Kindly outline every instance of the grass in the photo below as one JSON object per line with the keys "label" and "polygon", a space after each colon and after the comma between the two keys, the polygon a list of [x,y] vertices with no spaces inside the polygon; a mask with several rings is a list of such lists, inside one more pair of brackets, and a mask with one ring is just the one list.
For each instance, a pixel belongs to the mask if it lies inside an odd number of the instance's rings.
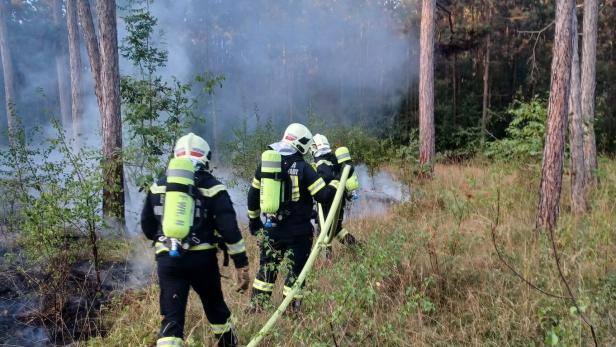
{"label": "grass", "polygon": [[[540,288],[559,295],[565,295],[565,289],[558,275],[547,234],[533,230],[539,167],[535,166],[517,167],[505,164],[488,164],[477,161],[459,165],[438,165],[434,180],[414,182],[400,165],[387,168],[412,184],[414,193],[412,201],[399,204],[378,218],[353,217],[347,225],[364,244],[363,250],[353,251],[334,245],[335,262],[329,265],[321,261],[308,281],[309,296],[305,300],[302,317],[283,316],[271,335],[264,340],[263,346],[493,346],[592,345],[589,329],[584,326],[570,301],[548,297],[524,284],[497,257],[491,239],[491,228],[497,216],[496,205],[500,204],[499,226],[496,230],[498,246],[504,253],[507,261],[521,274]],[[560,223],[556,236],[565,275],[577,295],[583,310],[596,327],[601,345],[616,345],[616,165],[616,161],[603,159],[600,184],[591,199],[592,211],[582,216],[571,215],[569,203],[569,177],[565,176]],[[156,285],[119,295],[104,315],[110,328],[108,336],[88,341],[88,346],[152,346],[155,342],[159,324],[158,293]],[[243,315],[249,297],[234,292],[232,280],[223,279],[227,301],[238,319],[238,331],[241,342],[246,343],[270,316],[266,313],[250,316]],[[208,346],[214,343],[197,297],[191,293],[185,332],[189,346]],[[256,270],[257,251],[254,238],[248,237],[248,248],[252,272]],[[230,278],[235,277],[232,268],[224,268],[223,273]],[[272,300],[277,304],[282,299],[277,293]]]}

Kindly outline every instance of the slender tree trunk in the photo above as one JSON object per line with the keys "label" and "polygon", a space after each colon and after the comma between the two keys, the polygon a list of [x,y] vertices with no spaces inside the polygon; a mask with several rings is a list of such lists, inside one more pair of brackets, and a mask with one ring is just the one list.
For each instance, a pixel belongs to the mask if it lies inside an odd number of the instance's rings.
{"label": "slender tree trunk", "polygon": [[486,140],[487,130],[489,98],[489,78],[490,56],[490,34],[488,34],[486,38],[486,43],[484,60],[483,79],[483,92],[482,109],[481,130],[481,134],[482,148],[484,145]]}
{"label": "slender tree trunk", "polygon": [[434,113],[434,47],[435,25],[435,0],[422,0],[420,44],[420,68],[419,91],[419,115],[420,159],[421,170],[427,175],[431,176],[433,172],[433,168],[435,152],[435,136]]}
{"label": "slender tree trunk", "polygon": [[70,134],[72,129],[71,124],[71,96],[69,90],[67,71],[68,62],[67,61],[66,46],[64,21],[62,19],[62,0],[53,0],[52,5],[52,13],[54,25],[57,31],[56,44],[55,60],[57,76],[58,90],[61,117],[63,126],[65,131]]}
{"label": "slender tree trunk", "polygon": [[212,106],[211,117],[212,115],[212,130],[213,150],[213,154],[214,160],[216,160],[220,157],[218,155],[219,151],[218,132],[219,132],[218,123],[218,116],[216,106],[216,97],[214,94],[211,98]]}
{"label": "slender tree trunk", "polygon": [[598,9],[598,0],[584,0],[584,6],[583,29],[583,39],[581,77],[581,101],[582,115],[585,129],[584,146],[586,178],[590,184],[596,183],[596,172],[598,167],[597,158],[596,143],[594,127],[595,115],[595,98],[596,76],[597,25]]}
{"label": "slender tree trunk", "polygon": [[124,220],[124,193],[123,166],[121,154],[122,148],[122,132],[120,106],[120,93],[119,62],[117,35],[116,10],[116,0],[97,0],[97,11],[99,23],[101,63],[101,72],[100,79],[103,96],[102,121],[103,141],[103,152],[105,167],[105,186],[103,192],[103,210],[105,215]]}
{"label": "slender tree trunk", "polygon": [[100,83],[101,75],[101,59],[93,18],[88,0],[77,0],[78,15],[88,56],[90,68],[94,83],[94,88],[98,104],[101,111],[103,106],[101,82]]}
{"label": "slender tree trunk", "polygon": [[548,117],[543,159],[538,208],[536,224],[537,228],[545,228],[550,229],[555,228],[559,213],[559,204],[562,184],[565,138],[567,126],[568,107],[572,59],[572,16],[575,4],[575,0],[556,0],[556,20],[551,73],[551,85],[548,109]]}
{"label": "slender tree trunk", "polygon": [[16,122],[15,115],[15,99],[13,67],[10,49],[8,39],[7,25],[8,17],[8,5],[6,0],[0,0],[0,53],[2,61],[4,84],[5,98],[8,129],[9,140],[11,143],[14,139]]}
{"label": "slender tree trunk", "polygon": [[457,116],[458,94],[457,61],[457,53],[454,52],[452,62],[452,87],[453,91],[452,96],[452,115],[451,113],[452,125],[455,127],[457,123]]}
{"label": "slender tree trunk", "polygon": [[571,196],[572,212],[579,213],[586,211],[586,204],[584,148],[584,135],[581,106],[580,65],[577,28],[578,24],[575,8],[572,17],[572,51],[571,88],[569,103],[569,109],[570,119],[569,123],[570,131],[571,169]]}
{"label": "slender tree trunk", "polygon": [[75,144],[79,145],[80,141],[82,118],[83,114],[82,101],[81,74],[82,67],[80,51],[77,14],[76,0],[66,0],[66,13],[68,33],[69,58],[70,64],[71,95],[72,101],[72,108],[71,106],[72,116],[73,136],[77,143]]}

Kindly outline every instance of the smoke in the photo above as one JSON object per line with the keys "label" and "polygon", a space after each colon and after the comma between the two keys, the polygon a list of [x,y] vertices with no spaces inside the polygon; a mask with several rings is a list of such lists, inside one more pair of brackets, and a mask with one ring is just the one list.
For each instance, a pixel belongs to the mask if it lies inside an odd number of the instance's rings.
{"label": "smoke", "polygon": [[[155,37],[155,42],[168,50],[168,63],[160,72],[167,78],[174,76],[183,81],[192,81],[196,74],[208,71],[225,76],[223,84],[199,111],[205,113],[206,124],[198,124],[195,129],[217,150],[222,150],[221,144],[229,138],[232,129],[240,125],[244,117],[252,117],[256,112],[261,119],[272,118],[277,129],[282,129],[291,121],[306,121],[309,113],[339,124],[379,125],[383,129],[383,120],[390,119],[409,80],[415,76],[414,64],[416,40],[414,35],[403,32],[409,8],[400,1],[347,0],[339,1],[295,0],[274,1],[262,0],[189,0],[181,1],[155,0],[150,4],[144,4],[158,20],[157,28],[164,33]],[[127,199],[127,227],[129,231],[139,230],[137,215],[143,201],[143,194],[129,186]],[[228,184],[230,194],[241,222],[246,222],[245,207],[247,182]],[[232,173],[222,165],[214,174],[226,183],[235,182]],[[121,58],[120,65],[122,74],[129,74],[135,71],[129,61]],[[126,36],[123,21],[119,20],[119,40]]]}
{"label": "smoke", "polygon": [[[409,81],[415,77],[416,35],[405,31],[409,8],[400,0],[235,0],[186,0],[182,1],[156,0],[148,6],[158,20],[158,29],[164,32],[161,42],[169,53],[167,66],[160,71],[165,78],[175,76],[185,82],[192,81],[195,75],[207,71],[225,76],[223,86],[198,106],[206,119],[206,124],[197,124],[196,128],[217,150],[244,118],[248,117],[253,127],[256,113],[261,120],[271,118],[279,131],[292,121],[307,121],[309,115],[316,115],[329,122],[342,125],[357,124],[382,132],[393,115]],[[59,116],[57,73],[55,65],[56,40],[64,33],[53,26],[46,3],[33,1],[13,8],[13,20],[9,21],[9,37],[15,69],[18,112],[26,125],[44,126],[52,139],[55,132],[45,125],[49,115]],[[100,114],[93,90],[92,79],[86,52],[82,46],[84,110],[81,144],[91,148],[100,148]],[[138,191],[129,180],[127,184],[127,229],[132,236],[140,236],[139,215],[145,194]],[[245,181],[229,188],[240,221],[245,221]],[[131,63],[120,57],[121,75],[134,73]],[[233,181],[231,173],[221,169],[214,173],[229,181]],[[121,17],[118,21],[119,43],[126,34]],[[148,261],[141,264],[135,264],[136,268],[148,268],[149,258],[138,255],[135,259]],[[127,1],[118,1],[120,6],[125,6]],[[0,128],[5,128],[5,120]]]}
{"label": "smoke", "polygon": [[263,119],[272,118],[276,127],[282,129],[291,121],[305,121],[310,113],[336,123],[369,125],[381,124],[386,117],[391,118],[410,78],[415,74],[413,66],[415,40],[414,36],[404,32],[404,14],[408,9],[399,1],[344,0],[340,1],[294,0],[277,1],[259,0],[239,0],[235,1],[207,0],[178,1],[160,0],[151,4],[151,12],[159,19],[159,27],[163,32],[170,57],[165,72],[186,81],[192,79],[196,73],[208,71],[225,76],[223,85],[201,110],[206,114],[205,134],[209,137],[223,137],[245,117],[257,114]]}
{"label": "smoke", "polygon": [[368,169],[365,165],[360,165],[355,168],[360,184],[359,199],[351,203],[351,212],[353,216],[366,217],[371,217],[383,214],[390,208],[390,206],[396,203],[407,201],[411,198],[412,193],[410,187],[397,179],[386,171],[378,171],[374,176],[370,176]]}

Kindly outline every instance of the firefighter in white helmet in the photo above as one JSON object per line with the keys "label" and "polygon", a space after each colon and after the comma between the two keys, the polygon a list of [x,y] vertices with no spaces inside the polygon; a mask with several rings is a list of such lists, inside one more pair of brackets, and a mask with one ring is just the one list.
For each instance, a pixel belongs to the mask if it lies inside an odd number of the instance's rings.
{"label": "firefighter in white helmet", "polygon": [[[328,140],[324,135],[316,134],[310,150],[313,156],[317,173],[327,183],[339,179],[342,171],[343,165],[351,165],[352,169],[351,174],[347,181],[346,188],[346,200],[342,202],[343,204],[340,211],[335,233],[335,237],[340,243],[350,246],[354,246],[359,243],[354,236],[345,228],[342,225],[344,217],[344,207],[347,202],[358,196],[356,193],[359,187],[358,178],[353,168],[350,153],[346,147],[340,147],[334,153]],[[329,205],[323,205],[326,216],[331,206]],[[326,249],[326,257],[331,258],[331,248]]]}
{"label": "firefighter in white helmet", "polygon": [[[291,268],[285,281],[283,295],[290,295],[292,286],[307,261],[313,241],[313,228],[311,219],[313,200],[329,205],[333,199],[336,189],[335,183],[328,185],[304,159],[312,143],[312,133],[303,125],[296,123],[288,126],[281,141],[271,144],[262,155],[262,159],[256,170],[252,185],[248,193],[249,231],[254,235],[263,230],[264,242],[261,243],[260,266],[253,284],[250,311],[258,311],[264,301],[271,297],[278,271],[278,266],[287,254],[291,264]],[[297,294],[291,306],[294,311],[299,311],[302,294]]]}
{"label": "firefighter in white helmet", "polygon": [[225,188],[211,173],[209,162],[211,157],[210,147],[205,140],[190,132],[178,140],[166,174],[150,187],[141,216],[141,226],[146,237],[155,242],[156,256],[160,289],[160,310],[163,317],[157,346],[182,346],[184,333],[185,313],[189,290],[191,286],[200,297],[207,318],[218,341],[218,346],[238,346],[231,314],[224,300],[217,258],[217,245],[221,239],[237,270],[238,291],[248,290],[249,284],[248,260],[243,239],[236,221],[236,215],[229,195]]}

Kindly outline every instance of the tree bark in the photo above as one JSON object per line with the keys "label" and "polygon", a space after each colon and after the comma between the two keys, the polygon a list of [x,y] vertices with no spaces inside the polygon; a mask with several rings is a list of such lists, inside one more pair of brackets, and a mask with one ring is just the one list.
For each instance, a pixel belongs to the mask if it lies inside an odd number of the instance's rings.
{"label": "tree bark", "polygon": [[105,185],[103,192],[103,210],[105,215],[124,221],[124,193],[123,166],[121,154],[122,148],[122,132],[120,106],[120,92],[119,61],[117,35],[116,10],[116,0],[97,0],[97,11],[99,23],[101,63],[100,85],[102,89],[103,100],[102,115],[103,148]]}
{"label": "tree bark", "polygon": [[581,71],[581,104],[585,135],[584,138],[584,148],[586,179],[591,184],[596,183],[596,172],[598,167],[595,134],[594,128],[595,114],[595,96],[596,78],[597,32],[598,0],[585,0],[584,3],[582,64]]}
{"label": "tree bark", "polygon": [[486,137],[487,131],[488,113],[489,95],[489,78],[490,56],[490,33],[486,37],[486,43],[484,60],[483,83],[483,91],[482,108],[481,131],[481,136],[482,148],[485,144]]}
{"label": "tree bark", "polygon": [[457,53],[453,53],[452,68],[451,72],[452,76],[452,111],[451,116],[452,124],[455,128],[457,122],[457,118],[458,93],[457,63]]}
{"label": "tree bark", "polygon": [[67,66],[68,66],[66,50],[66,42],[64,34],[65,30],[63,23],[61,11],[62,9],[62,0],[53,0],[51,4],[52,8],[52,14],[54,25],[57,31],[55,59],[57,78],[60,109],[61,117],[64,130],[70,134],[72,129],[71,124],[71,94],[70,96],[67,74]]}
{"label": "tree bark", "polygon": [[435,152],[435,136],[434,113],[434,47],[435,25],[435,0],[423,0],[422,4],[420,38],[420,68],[419,91],[419,115],[420,163],[422,171],[426,176],[431,176],[433,172],[433,168]]}
{"label": "tree bark", "polygon": [[100,53],[93,18],[88,0],[77,0],[78,15],[85,44],[88,55],[89,63],[94,83],[94,87],[95,93],[99,107],[102,110],[103,105],[101,83],[100,81],[101,61]]}
{"label": "tree bark", "polygon": [[572,16],[572,48],[571,91],[569,101],[569,110],[570,118],[569,125],[570,131],[571,171],[571,197],[572,211],[575,213],[583,213],[586,209],[585,169],[584,150],[584,133],[581,107],[580,64],[577,26],[578,26],[576,10],[574,9]]}
{"label": "tree bark", "polygon": [[537,216],[536,224],[537,228],[553,229],[556,225],[559,213],[559,204],[562,184],[565,138],[567,126],[568,105],[570,90],[570,83],[572,60],[572,16],[575,4],[575,0],[556,0],[556,20],[551,73],[551,84],[548,108],[548,117],[543,159]]}
{"label": "tree bark", "polygon": [[76,0],[66,0],[66,14],[68,33],[69,56],[70,66],[71,93],[72,105],[71,109],[72,115],[73,136],[78,146],[80,144],[81,128],[83,112],[82,103],[81,73],[82,67],[80,51],[78,25],[76,4]]}
{"label": "tree bark", "polygon": [[5,98],[7,118],[8,127],[9,143],[14,140],[16,122],[15,115],[15,107],[14,74],[10,48],[8,40],[7,24],[8,18],[8,9],[6,0],[0,0],[0,53],[2,61],[4,84]]}

